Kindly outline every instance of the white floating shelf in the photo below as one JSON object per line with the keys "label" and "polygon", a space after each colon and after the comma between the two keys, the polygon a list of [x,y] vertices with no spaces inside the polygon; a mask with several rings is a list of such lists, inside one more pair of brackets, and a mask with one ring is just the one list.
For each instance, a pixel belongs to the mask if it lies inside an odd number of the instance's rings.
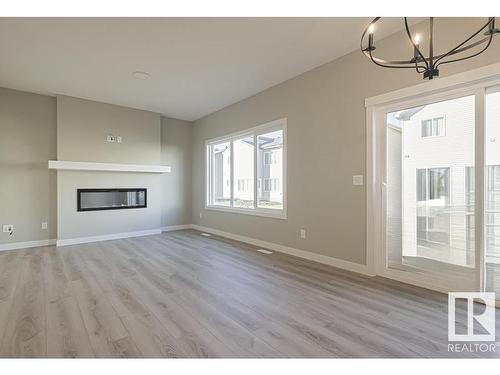
{"label": "white floating shelf", "polygon": [[66,161],[48,160],[48,169],[65,170],[96,171],[122,172],[145,173],[157,173],[159,174],[171,172],[171,166],[149,165],[119,164],[109,163],[87,162]]}

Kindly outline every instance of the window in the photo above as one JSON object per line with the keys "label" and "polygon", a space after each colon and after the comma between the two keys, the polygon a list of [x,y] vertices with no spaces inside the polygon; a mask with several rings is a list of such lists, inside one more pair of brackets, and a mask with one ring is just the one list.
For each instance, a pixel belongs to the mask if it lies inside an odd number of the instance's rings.
{"label": "window", "polygon": [[265,165],[269,165],[272,164],[272,152],[264,152],[264,163]]}
{"label": "window", "polygon": [[426,201],[427,199],[427,187],[426,189],[427,183],[427,170],[425,169],[417,169],[417,201]]}
{"label": "window", "polygon": [[233,140],[233,145],[234,151],[233,155],[234,169],[234,179],[238,181],[238,185],[233,194],[233,206],[241,208],[254,208],[255,205],[253,183],[251,190],[249,187],[248,180],[253,181],[254,177],[254,138],[252,134]]}
{"label": "window", "polygon": [[212,172],[208,182],[211,193],[211,199],[210,204],[221,206],[230,206],[231,192],[230,182],[231,180],[231,143],[226,141],[212,144],[208,147],[208,155]]}
{"label": "window", "polygon": [[473,212],[473,210],[475,202],[475,171],[474,167],[466,166],[465,169],[465,193],[466,197],[465,202],[468,210],[472,209]]}
{"label": "window", "polygon": [[431,168],[427,169],[417,169],[417,187],[416,189],[417,201],[442,200],[443,204],[448,204],[449,198],[449,168]]}
{"label": "window", "polygon": [[442,116],[430,119],[422,120],[421,125],[421,134],[422,138],[426,137],[430,137],[445,136],[445,124],[444,117]]}
{"label": "window", "polygon": [[449,197],[449,168],[430,168],[429,171],[429,199],[431,200],[442,199],[447,205]]}
{"label": "window", "polygon": [[267,165],[276,164],[280,163],[280,150],[275,150],[277,151],[268,151],[264,152],[264,164]]}
{"label": "window", "polygon": [[274,178],[273,181],[273,185],[272,190],[276,192],[282,191],[281,190],[280,179],[278,178]]}
{"label": "window", "polygon": [[206,208],[282,218],[286,217],[285,207],[286,203],[285,192],[286,171],[285,167],[286,157],[285,151],[286,127],[286,119],[281,119],[248,130],[206,142],[207,156],[207,163]]}
{"label": "window", "polygon": [[267,178],[265,179],[264,180],[264,192],[270,192],[271,190],[271,180]]}
{"label": "window", "polygon": [[417,183],[416,188],[417,210],[417,243],[421,246],[429,246],[429,243],[440,244],[449,244],[450,240],[450,224],[449,203],[450,193],[449,188],[450,168],[430,168],[426,169],[416,169],[416,179]]}
{"label": "window", "polygon": [[268,179],[270,178],[265,178],[264,181],[264,192],[277,192],[278,194],[281,193],[281,183],[280,178],[276,178]]}
{"label": "window", "polygon": [[[257,157],[257,169],[258,177],[264,179],[264,185],[263,189],[258,191],[258,206],[264,208],[274,210],[283,210],[283,190],[280,182],[283,176],[283,165],[281,156],[283,152],[283,130],[278,130],[268,133],[262,134],[257,137],[258,150]],[[270,163],[266,162],[269,157]]]}

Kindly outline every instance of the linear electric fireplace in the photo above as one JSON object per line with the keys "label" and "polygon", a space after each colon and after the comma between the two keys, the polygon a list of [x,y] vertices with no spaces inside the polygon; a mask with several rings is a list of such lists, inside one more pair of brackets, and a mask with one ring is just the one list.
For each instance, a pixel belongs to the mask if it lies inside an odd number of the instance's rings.
{"label": "linear electric fireplace", "polygon": [[77,189],[77,211],[85,211],[108,210],[120,209],[143,208],[147,207],[147,189],[143,188],[117,188],[113,189]]}

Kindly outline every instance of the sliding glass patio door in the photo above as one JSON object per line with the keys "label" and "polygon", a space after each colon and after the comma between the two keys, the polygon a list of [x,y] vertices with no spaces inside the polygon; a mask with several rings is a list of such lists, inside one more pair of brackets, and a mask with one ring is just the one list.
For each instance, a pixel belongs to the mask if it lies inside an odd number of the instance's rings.
{"label": "sliding glass patio door", "polygon": [[428,101],[409,107],[395,109],[385,113],[385,142],[386,146],[385,175],[385,268],[397,272],[409,278],[421,278],[436,285],[440,289],[447,290],[455,286],[461,290],[475,290],[480,273],[476,243],[475,162],[476,95],[464,95],[447,99]]}

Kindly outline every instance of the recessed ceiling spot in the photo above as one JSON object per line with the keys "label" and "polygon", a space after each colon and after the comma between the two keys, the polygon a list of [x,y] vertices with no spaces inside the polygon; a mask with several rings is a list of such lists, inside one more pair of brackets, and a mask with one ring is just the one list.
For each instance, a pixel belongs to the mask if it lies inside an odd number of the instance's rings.
{"label": "recessed ceiling spot", "polygon": [[150,78],[152,76],[149,73],[141,71],[136,71],[132,73],[132,76],[137,79],[142,80],[146,80]]}

